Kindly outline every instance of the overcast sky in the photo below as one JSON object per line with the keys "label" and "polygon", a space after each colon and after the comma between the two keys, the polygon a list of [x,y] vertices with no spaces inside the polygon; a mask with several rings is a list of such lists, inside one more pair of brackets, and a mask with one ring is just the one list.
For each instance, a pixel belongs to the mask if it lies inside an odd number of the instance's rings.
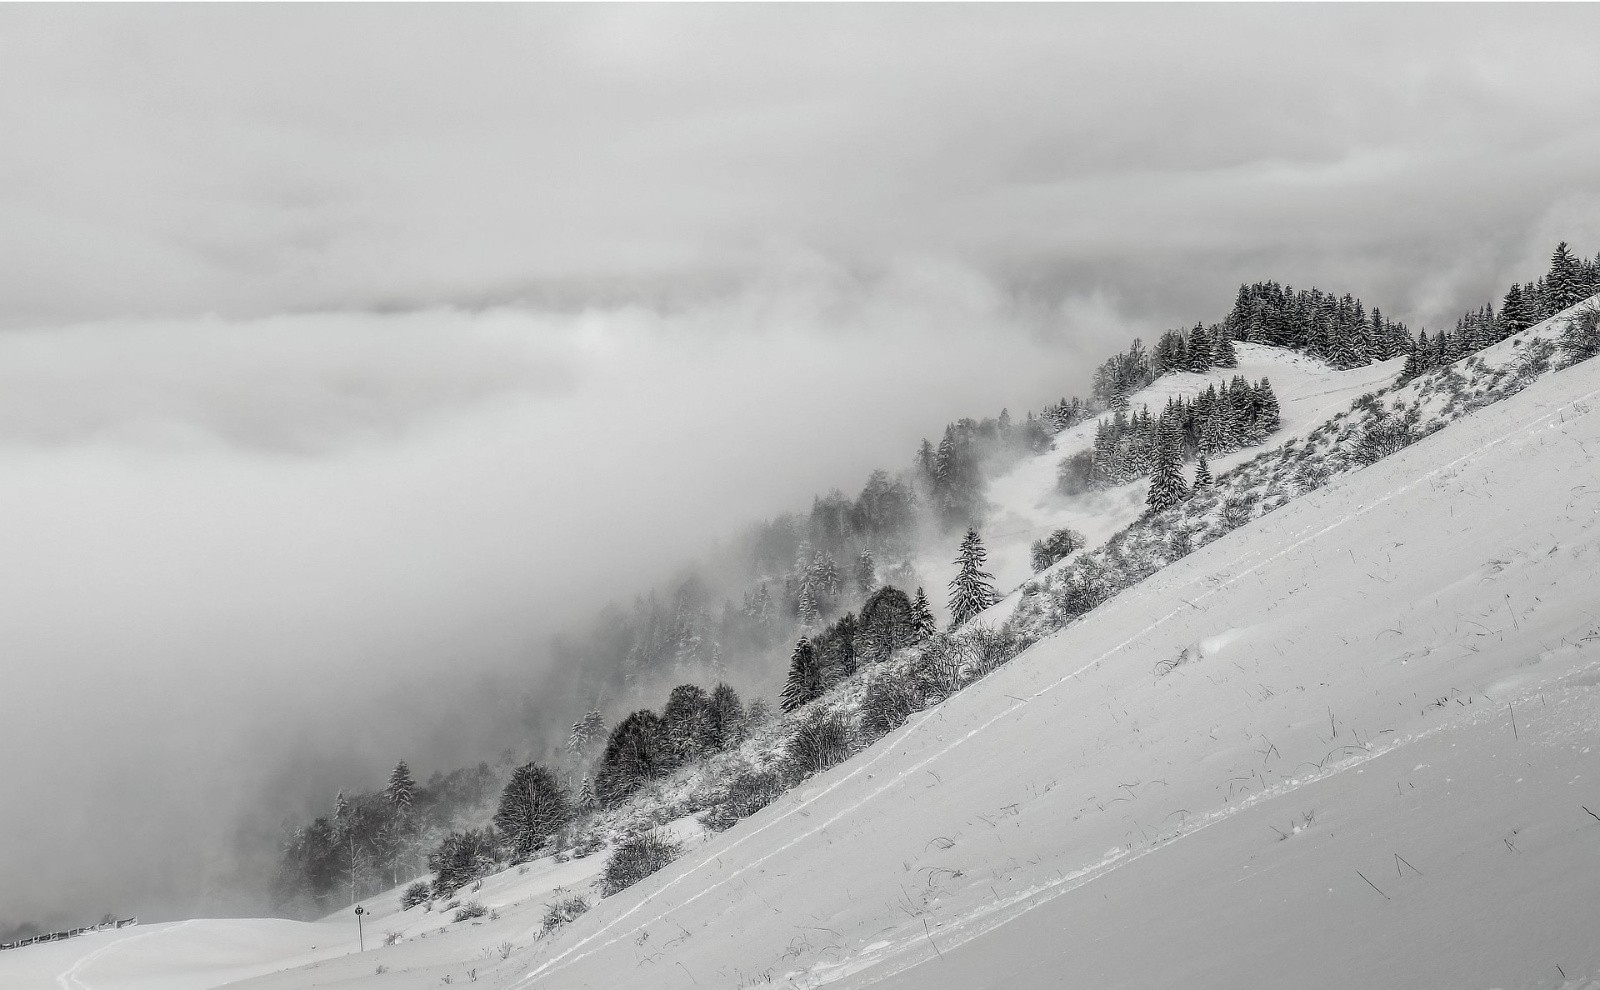
{"label": "overcast sky", "polygon": [[1084,386],[1089,364],[1135,335],[1222,317],[1239,281],[1265,278],[1355,292],[1393,317],[1434,327],[1540,273],[1557,239],[1600,252],[1600,13],[1594,6],[769,6],[6,6],[0,6],[0,602],[0,921],[181,905],[191,850],[214,855],[267,785],[296,802],[407,757],[426,771],[500,749],[450,706],[415,702],[449,682],[466,698],[479,670],[537,673],[544,636],[583,617],[603,592],[628,595],[731,526],[903,462],[949,418],[1031,407]]}

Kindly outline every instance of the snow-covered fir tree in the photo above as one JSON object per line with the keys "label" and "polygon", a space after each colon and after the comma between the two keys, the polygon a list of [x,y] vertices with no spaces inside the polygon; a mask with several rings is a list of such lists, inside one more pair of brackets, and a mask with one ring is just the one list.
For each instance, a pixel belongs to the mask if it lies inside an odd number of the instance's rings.
{"label": "snow-covered fir tree", "polygon": [[605,737],[605,729],[603,719],[598,711],[591,710],[580,720],[574,723],[567,742],[567,750],[575,760],[583,760],[592,747],[599,743]]}
{"label": "snow-covered fir tree", "polygon": [[1175,425],[1162,431],[1156,446],[1156,463],[1146,500],[1150,512],[1160,512],[1179,504],[1190,495],[1181,471],[1182,457],[1180,438]]}
{"label": "snow-covered fir tree", "polygon": [[916,597],[913,607],[913,618],[916,635],[920,638],[926,638],[932,636],[937,630],[936,621],[923,588],[919,586],[916,593]]}
{"label": "snow-covered fir tree", "polygon": [[1552,310],[1558,312],[1582,301],[1589,293],[1585,292],[1582,284],[1580,263],[1572,254],[1567,243],[1563,240],[1552,254],[1551,265],[1547,278],[1548,292]]}
{"label": "snow-covered fir tree", "polygon": [[780,697],[782,711],[791,712],[821,695],[823,688],[823,673],[817,652],[810,639],[802,638],[798,642],[792,656],[787,679]]}
{"label": "snow-covered fir tree", "polygon": [[413,802],[416,786],[406,761],[402,760],[396,764],[389,777],[385,793],[386,799],[398,814],[403,815],[409,811]]}
{"label": "snow-covered fir tree", "polygon": [[798,607],[798,618],[803,629],[809,630],[816,627],[820,621],[820,614],[816,603],[813,597],[811,585],[807,583],[802,585]]}
{"label": "snow-covered fir tree", "polygon": [[1203,489],[1213,487],[1214,481],[1203,449],[1198,456],[1193,490],[1197,492]]}
{"label": "snow-covered fir tree", "polygon": [[862,549],[856,561],[855,580],[858,591],[863,597],[870,595],[875,588],[877,583],[876,565],[870,547]]}
{"label": "snow-covered fir tree", "polygon": [[959,548],[956,562],[959,571],[949,584],[952,628],[958,627],[999,600],[992,584],[993,576],[982,569],[986,562],[986,551],[977,530],[969,529]]}

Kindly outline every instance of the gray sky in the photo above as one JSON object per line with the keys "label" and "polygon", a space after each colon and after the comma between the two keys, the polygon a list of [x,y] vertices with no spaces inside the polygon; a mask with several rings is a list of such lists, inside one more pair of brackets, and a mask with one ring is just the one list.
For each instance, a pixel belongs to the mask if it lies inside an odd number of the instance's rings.
{"label": "gray sky", "polygon": [[1135,335],[1222,316],[1238,281],[1266,278],[1355,292],[1414,325],[1437,325],[1541,270],[1556,240],[1600,251],[1600,94],[1594,6],[644,6],[0,6],[0,601],[0,794],[0,921],[179,903],[193,880],[176,849],[215,853],[266,786],[297,801],[405,757],[424,765],[480,758],[492,719],[415,699],[473,696],[479,669],[536,678],[541,638],[584,615],[604,589],[627,595],[730,526],[905,461],[916,441],[953,417],[1020,409],[1083,387],[1088,363]]}

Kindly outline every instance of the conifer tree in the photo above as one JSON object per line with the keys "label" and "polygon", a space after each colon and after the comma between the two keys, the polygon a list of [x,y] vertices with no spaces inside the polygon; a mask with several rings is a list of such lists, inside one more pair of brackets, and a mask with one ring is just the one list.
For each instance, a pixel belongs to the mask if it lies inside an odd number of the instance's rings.
{"label": "conifer tree", "polygon": [[936,622],[923,588],[919,585],[913,606],[914,628],[917,636],[924,639],[933,635],[937,631]]}
{"label": "conifer tree", "polygon": [[863,596],[870,595],[876,586],[877,582],[876,567],[870,548],[863,548],[857,560],[855,577],[857,588]]}
{"label": "conifer tree", "polygon": [[1215,362],[1212,343],[1205,329],[1201,324],[1197,323],[1191,332],[1188,347],[1188,366],[1191,371],[1204,372],[1213,366]]}
{"label": "conifer tree", "polygon": [[1228,368],[1236,368],[1238,364],[1237,355],[1231,338],[1225,327],[1219,326],[1216,333],[1216,345],[1213,357],[1213,363],[1215,367]]}
{"label": "conifer tree", "polygon": [[802,585],[798,607],[798,617],[803,628],[808,630],[814,628],[820,621],[820,615],[816,604],[812,596],[812,590],[809,582]]}
{"label": "conifer tree", "polygon": [[415,784],[405,760],[400,760],[391,773],[386,790],[386,798],[398,815],[404,816],[411,808],[415,791]]}
{"label": "conifer tree", "polygon": [[1581,265],[1570,251],[1567,243],[1563,240],[1553,253],[1547,282],[1552,312],[1558,312],[1581,302],[1586,294],[1582,291]]}
{"label": "conifer tree", "polygon": [[832,554],[819,550],[816,554],[814,561],[815,587],[824,601],[830,601],[838,596],[840,589],[838,569]]}
{"label": "conifer tree", "polygon": [[1150,512],[1160,512],[1179,504],[1190,495],[1181,471],[1182,450],[1176,426],[1173,422],[1163,429],[1158,438],[1155,469],[1148,492],[1146,502]]}
{"label": "conifer tree", "polygon": [[604,736],[604,723],[599,711],[590,710],[580,721],[574,723],[567,744],[567,748],[572,757],[577,760],[582,760],[590,748]]}
{"label": "conifer tree", "polygon": [[1198,456],[1195,479],[1193,485],[1193,490],[1197,492],[1203,489],[1213,487],[1214,480],[1209,469],[1207,458],[1203,449]]}
{"label": "conifer tree", "polygon": [[780,697],[783,712],[791,712],[820,696],[823,689],[821,665],[814,646],[808,638],[802,638],[798,642],[792,656],[787,680]]}
{"label": "conifer tree", "polygon": [[743,736],[745,716],[739,695],[729,684],[718,682],[711,693],[709,702],[705,748],[712,750],[723,750],[741,741]]}
{"label": "conifer tree", "polygon": [[950,591],[951,627],[955,629],[999,600],[992,585],[992,575],[982,569],[986,561],[986,551],[979,535],[975,530],[969,529],[960,546],[956,562],[959,571],[949,584]]}
{"label": "conifer tree", "polygon": [[1281,414],[1279,404],[1267,378],[1263,376],[1255,390],[1255,399],[1259,410],[1258,417],[1258,424],[1263,433],[1269,433],[1278,429],[1281,424]]}

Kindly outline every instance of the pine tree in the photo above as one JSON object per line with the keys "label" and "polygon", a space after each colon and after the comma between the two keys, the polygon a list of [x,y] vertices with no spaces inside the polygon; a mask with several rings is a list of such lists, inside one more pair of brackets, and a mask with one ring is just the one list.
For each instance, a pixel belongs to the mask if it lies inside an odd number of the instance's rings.
{"label": "pine tree", "polygon": [[1330,330],[1331,339],[1328,348],[1328,358],[1335,367],[1342,369],[1351,369],[1367,363],[1365,355],[1361,348],[1361,339],[1352,327],[1335,325]]}
{"label": "pine tree", "polygon": [[1256,420],[1262,433],[1271,433],[1281,426],[1281,414],[1279,404],[1267,378],[1263,377],[1255,388],[1255,399],[1259,412]]}
{"label": "pine tree", "polygon": [[1187,357],[1189,370],[1196,372],[1203,372],[1210,369],[1215,363],[1215,359],[1211,340],[1203,326],[1197,323],[1191,332],[1189,340]]}
{"label": "pine tree", "polygon": [[574,723],[567,744],[568,751],[575,760],[582,760],[592,745],[604,737],[604,723],[599,711],[590,710],[580,721]]}
{"label": "pine tree", "polygon": [[1573,257],[1566,242],[1561,241],[1552,256],[1550,271],[1547,277],[1548,290],[1552,311],[1559,312],[1583,301],[1585,294],[1582,290],[1582,280],[1579,262]]}
{"label": "pine tree", "polygon": [[820,696],[823,690],[821,665],[814,646],[808,638],[802,638],[798,642],[792,656],[787,680],[780,697],[783,712],[791,712]]}
{"label": "pine tree", "polygon": [[711,693],[708,710],[707,735],[704,741],[705,748],[712,750],[723,750],[742,741],[743,737],[745,716],[739,695],[729,684],[718,682]]}
{"label": "pine tree", "polygon": [[1216,330],[1216,345],[1213,357],[1213,366],[1223,368],[1236,368],[1238,364],[1237,355],[1231,338],[1225,327],[1219,326]]}
{"label": "pine tree", "polygon": [[386,790],[386,798],[397,814],[403,816],[411,809],[415,791],[415,784],[406,762],[401,759],[391,773]]}
{"label": "pine tree", "polygon": [[1160,512],[1179,504],[1189,496],[1188,487],[1182,475],[1180,438],[1174,421],[1168,420],[1164,425],[1157,442],[1155,468],[1148,492],[1146,502],[1150,512]]}
{"label": "pine tree", "polygon": [[564,825],[570,816],[570,801],[553,772],[546,767],[530,762],[514,770],[502,793],[499,807],[494,817],[494,824],[501,838],[511,845],[513,857],[519,860],[526,860],[552,835]]}
{"label": "pine tree", "polygon": [[814,559],[815,588],[820,591],[822,599],[830,602],[838,596],[840,589],[840,583],[837,565],[831,553],[818,550]]}
{"label": "pine tree", "polygon": [[955,629],[999,600],[992,585],[992,575],[982,569],[986,561],[986,551],[979,535],[975,530],[969,529],[959,549],[956,561],[958,572],[949,584],[950,592],[951,626]]}
{"label": "pine tree", "polygon": [[1193,486],[1194,491],[1197,492],[1203,489],[1213,487],[1214,480],[1209,469],[1206,453],[1202,450],[1199,454]]}
{"label": "pine tree", "polygon": [[870,595],[876,586],[877,582],[876,567],[870,548],[863,548],[857,560],[855,576],[856,585],[860,593],[864,596]]}
{"label": "pine tree", "polygon": [[813,628],[820,623],[820,615],[812,595],[811,587],[809,583],[802,585],[798,609],[798,616],[802,627],[808,630]]}
{"label": "pine tree", "polygon": [[933,635],[937,630],[936,621],[923,588],[919,585],[913,608],[914,628],[917,636],[924,639]]}

